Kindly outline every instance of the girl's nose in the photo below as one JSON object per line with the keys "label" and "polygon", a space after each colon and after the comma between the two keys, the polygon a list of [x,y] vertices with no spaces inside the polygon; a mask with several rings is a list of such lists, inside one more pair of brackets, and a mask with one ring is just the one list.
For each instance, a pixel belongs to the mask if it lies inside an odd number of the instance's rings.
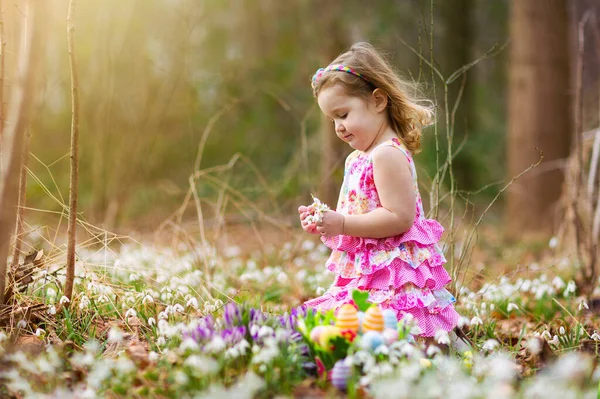
{"label": "girl's nose", "polygon": [[345,128],[343,124],[339,123],[340,124],[336,124],[336,131],[340,133],[346,130],[345,129]]}

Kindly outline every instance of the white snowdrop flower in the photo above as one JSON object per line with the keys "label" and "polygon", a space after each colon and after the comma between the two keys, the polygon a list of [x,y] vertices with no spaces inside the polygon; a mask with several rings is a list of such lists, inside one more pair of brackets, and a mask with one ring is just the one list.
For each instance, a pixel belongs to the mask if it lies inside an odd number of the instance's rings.
{"label": "white snowdrop flower", "polygon": [[146,294],[142,300],[142,304],[145,305],[147,303],[154,303],[154,298],[150,295]]}
{"label": "white snowdrop flower", "polygon": [[420,335],[422,331],[421,328],[417,325],[413,326],[412,326],[410,330],[410,334],[414,336]]}
{"label": "white snowdrop flower", "polygon": [[558,238],[555,236],[551,238],[548,245],[549,245],[549,248],[554,249],[558,244]]}
{"label": "white snowdrop flower", "polygon": [[489,339],[485,341],[482,347],[482,349],[488,351],[492,351],[499,346],[499,342],[497,340],[493,339]]}
{"label": "white snowdrop flower", "polygon": [[83,310],[84,309],[88,308],[90,302],[89,298],[85,295],[83,295],[80,300],[79,307],[79,308]]}
{"label": "white snowdrop flower", "polygon": [[258,345],[254,344],[251,349],[253,354],[257,354],[260,350],[260,347]]}
{"label": "white snowdrop flower", "polygon": [[427,349],[426,353],[428,357],[433,357],[433,356],[438,354],[441,353],[441,349],[438,346],[434,345],[429,345],[429,346]]}
{"label": "white snowdrop flower", "polygon": [[226,358],[234,359],[240,356],[240,354],[238,348],[234,346],[226,350],[225,355]]}
{"label": "white snowdrop flower", "polygon": [[439,329],[436,333],[434,338],[437,343],[444,345],[448,345],[450,344],[450,340],[449,335],[446,331]]}
{"label": "white snowdrop flower", "polygon": [[103,294],[98,297],[98,302],[101,303],[105,303],[109,302],[109,299],[107,295]]}
{"label": "white snowdrop flower", "polygon": [[149,326],[154,326],[156,323],[156,319],[155,321],[154,317],[150,317],[147,321]]}
{"label": "white snowdrop flower", "polygon": [[585,300],[582,300],[579,305],[579,310],[581,311],[583,308],[588,309],[589,309],[589,307]]}
{"label": "white snowdrop flower", "polygon": [[377,355],[381,354],[386,356],[389,355],[389,348],[385,345],[380,345],[374,350],[374,354]]}
{"label": "white snowdrop flower", "polygon": [[491,303],[490,306],[490,310],[493,311],[495,310],[495,304]]}
{"label": "white snowdrop flower", "polygon": [[137,315],[137,313],[134,308],[129,308],[125,314],[125,318],[134,317],[138,316]]}
{"label": "white snowdrop flower", "polygon": [[566,283],[558,276],[555,276],[551,283],[557,290],[560,290],[566,287]]}
{"label": "white snowdrop flower", "polygon": [[466,316],[461,316],[458,321],[458,327],[463,328],[461,327],[467,326],[471,323],[470,322],[469,318],[465,317]]}
{"label": "white snowdrop flower", "polygon": [[326,290],[322,287],[320,286],[318,287],[317,287],[316,291],[316,295],[318,295],[319,296],[324,294]]}
{"label": "white snowdrop flower", "polygon": [[49,307],[48,305],[47,313],[51,315],[55,315],[56,313],[56,307],[54,305],[50,305]]}
{"label": "white snowdrop flower", "polygon": [[202,375],[207,374],[212,374],[218,371],[219,367],[217,361],[209,357],[194,354],[190,356],[184,361],[184,365],[196,370]]}
{"label": "white snowdrop flower", "polygon": [[273,328],[272,328],[268,326],[261,326],[261,327],[258,333],[258,337],[261,338],[268,336],[272,336],[274,332]]}
{"label": "white snowdrop flower", "polygon": [[154,362],[158,361],[160,356],[159,355],[158,353],[154,351],[150,351],[148,354],[148,359],[150,362]]}
{"label": "white snowdrop flower", "polygon": [[113,326],[112,326],[108,333],[108,338],[107,338],[109,342],[120,342],[123,338],[123,334],[117,327]]}
{"label": "white snowdrop flower", "polygon": [[133,282],[141,280],[139,275],[135,273],[131,273],[129,276],[129,282]]}
{"label": "white snowdrop flower", "polygon": [[302,244],[302,250],[306,251],[307,252],[311,251],[315,248],[315,244],[313,241],[309,240],[305,240]]}
{"label": "white snowdrop flower", "polygon": [[223,306],[223,301],[219,299],[216,299],[214,303],[215,308],[219,308]]}
{"label": "white snowdrop flower", "polygon": [[596,341],[599,341],[600,340],[600,336],[595,330],[594,332],[591,336],[590,338]]}
{"label": "white snowdrop flower", "polygon": [[524,280],[520,287],[520,290],[523,292],[528,292],[531,288],[532,285],[531,280],[527,280],[529,279],[525,280]]}
{"label": "white snowdrop flower", "polygon": [[67,296],[62,296],[60,299],[59,303],[62,304],[68,303],[70,302],[69,298],[65,297]]}
{"label": "white snowdrop flower", "polygon": [[250,327],[250,332],[251,336],[256,336],[258,333],[260,329],[260,326],[256,325],[257,324],[252,324]]}
{"label": "white snowdrop flower", "polygon": [[50,298],[55,298],[57,294],[57,292],[54,288],[50,287],[48,287],[46,291],[46,296]]}
{"label": "white snowdrop flower", "polygon": [[482,310],[486,310],[487,305],[486,302],[482,302],[481,304],[481,308]]}
{"label": "white snowdrop flower", "polygon": [[191,307],[195,309],[198,309],[199,305],[198,306],[198,302],[196,298],[193,297],[189,299],[186,304],[187,307]]}
{"label": "white snowdrop flower", "polygon": [[526,346],[527,350],[534,355],[537,355],[541,353],[542,349],[542,345],[539,339],[532,338],[534,339],[528,339]]}
{"label": "white snowdrop flower", "polygon": [[46,332],[44,329],[38,328],[37,328],[35,332],[35,335],[39,337],[41,337],[45,336]]}
{"label": "white snowdrop flower", "polygon": [[283,284],[288,281],[288,277],[286,273],[284,272],[280,272],[280,274],[279,272],[276,278],[277,280],[280,284]]}
{"label": "white snowdrop flower", "polygon": [[157,340],[156,342],[157,346],[162,347],[166,345],[166,340],[164,336],[160,336]]}
{"label": "white snowdrop flower", "polygon": [[193,339],[188,337],[183,340],[183,341],[180,345],[180,349],[182,349],[184,351],[188,349],[189,349],[193,351],[198,349],[199,347],[198,343]]}
{"label": "white snowdrop flower", "polygon": [[0,331],[0,343],[5,341],[7,339],[7,335],[4,331]]}
{"label": "white snowdrop flower", "polygon": [[308,272],[304,269],[301,269],[301,270],[297,272],[295,276],[296,280],[301,282],[305,280],[307,273]]}
{"label": "white snowdrop flower", "polygon": [[565,297],[567,297],[571,294],[574,294],[577,288],[575,282],[572,280],[570,280],[567,285],[563,293],[564,298]]}
{"label": "white snowdrop flower", "polygon": [[565,335],[566,331],[564,327],[565,326],[561,326],[559,329],[559,334],[561,335]]}
{"label": "white snowdrop flower", "polygon": [[225,341],[219,336],[215,335],[210,342],[206,345],[204,349],[209,352],[212,353],[216,353],[214,354],[221,352],[225,349],[226,345]]}
{"label": "white snowdrop flower", "polygon": [[161,320],[168,319],[168,314],[164,311],[160,311],[162,312],[159,312],[158,318]]}
{"label": "white snowdrop flower", "polygon": [[17,328],[21,328],[22,329],[26,328],[27,324],[26,324],[25,320],[21,319],[17,324]]}
{"label": "white snowdrop flower", "polygon": [[157,326],[158,326],[159,331],[163,332],[167,330],[169,326],[167,321],[163,319],[159,319]]}
{"label": "white snowdrop flower", "polygon": [[542,332],[541,337],[547,340],[551,340],[552,338],[552,337],[549,331],[547,330],[546,330]]}
{"label": "white snowdrop flower", "polygon": [[173,306],[173,312],[176,313],[183,313],[184,311],[184,307],[180,304],[178,303]]}
{"label": "white snowdrop flower", "polygon": [[470,320],[470,325],[482,325],[483,323],[482,319],[476,316]]}
{"label": "white snowdrop flower", "polygon": [[241,354],[243,354],[250,348],[250,344],[244,339],[243,339],[236,345],[240,351]]}
{"label": "white snowdrop flower", "polygon": [[557,335],[554,335],[551,341],[549,342],[552,344],[556,346],[557,346],[561,343],[560,342]]}
{"label": "white snowdrop flower", "polygon": [[507,308],[507,312],[509,312],[509,313],[514,310],[518,310],[519,309],[517,305],[516,304],[511,302],[511,303],[508,304]]}

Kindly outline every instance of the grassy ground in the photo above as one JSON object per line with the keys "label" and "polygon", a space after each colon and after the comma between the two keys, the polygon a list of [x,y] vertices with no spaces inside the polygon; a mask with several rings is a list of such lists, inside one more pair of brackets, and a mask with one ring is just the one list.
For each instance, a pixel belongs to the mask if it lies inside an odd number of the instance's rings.
{"label": "grassy ground", "polygon": [[[306,299],[321,293],[331,282],[333,276],[322,269],[329,250],[306,236],[296,236],[264,230],[259,237],[250,230],[228,230],[229,234],[214,247],[205,247],[181,236],[169,246],[159,246],[121,239],[112,243],[82,245],[78,251],[76,291],[70,304],[63,299],[64,273],[60,249],[47,250],[36,265],[32,282],[16,296],[15,306],[0,313],[4,328],[0,334],[3,344],[1,361],[2,394],[7,397],[194,397],[382,397],[557,397],[596,397],[600,371],[596,369],[598,333],[598,302],[582,297],[573,279],[573,262],[545,244],[507,246],[500,241],[493,229],[484,229],[467,269],[458,277],[456,308],[462,316],[461,325],[475,347],[451,345],[448,351],[427,350],[419,340],[414,344],[402,340],[373,351],[352,343],[345,354],[350,368],[348,391],[344,394],[315,372],[315,345],[298,334],[297,323],[304,318],[294,310]],[[435,338],[442,344],[449,338],[442,334]]]}

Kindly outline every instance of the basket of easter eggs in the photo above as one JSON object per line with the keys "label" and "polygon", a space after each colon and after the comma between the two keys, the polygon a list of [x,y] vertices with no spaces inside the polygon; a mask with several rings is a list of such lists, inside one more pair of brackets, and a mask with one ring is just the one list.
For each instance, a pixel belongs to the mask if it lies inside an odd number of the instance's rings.
{"label": "basket of easter eggs", "polygon": [[345,361],[347,356],[359,350],[375,351],[381,345],[389,345],[401,339],[411,339],[403,323],[398,323],[395,311],[391,309],[383,309],[380,305],[368,303],[368,292],[354,290],[352,301],[342,305],[335,311],[331,310],[323,313],[312,309],[308,311],[306,316],[300,321],[299,328],[315,360],[318,375],[321,379],[329,381],[338,389],[346,391],[354,371],[352,365]]}

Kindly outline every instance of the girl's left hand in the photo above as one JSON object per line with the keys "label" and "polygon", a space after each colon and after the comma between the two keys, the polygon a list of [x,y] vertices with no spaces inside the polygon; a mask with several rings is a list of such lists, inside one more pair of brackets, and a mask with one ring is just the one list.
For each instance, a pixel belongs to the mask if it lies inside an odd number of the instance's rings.
{"label": "girl's left hand", "polygon": [[344,216],[340,213],[333,211],[328,211],[323,214],[323,218],[321,222],[317,223],[317,231],[323,236],[327,237],[331,237],[343,234],[344,226]]}

